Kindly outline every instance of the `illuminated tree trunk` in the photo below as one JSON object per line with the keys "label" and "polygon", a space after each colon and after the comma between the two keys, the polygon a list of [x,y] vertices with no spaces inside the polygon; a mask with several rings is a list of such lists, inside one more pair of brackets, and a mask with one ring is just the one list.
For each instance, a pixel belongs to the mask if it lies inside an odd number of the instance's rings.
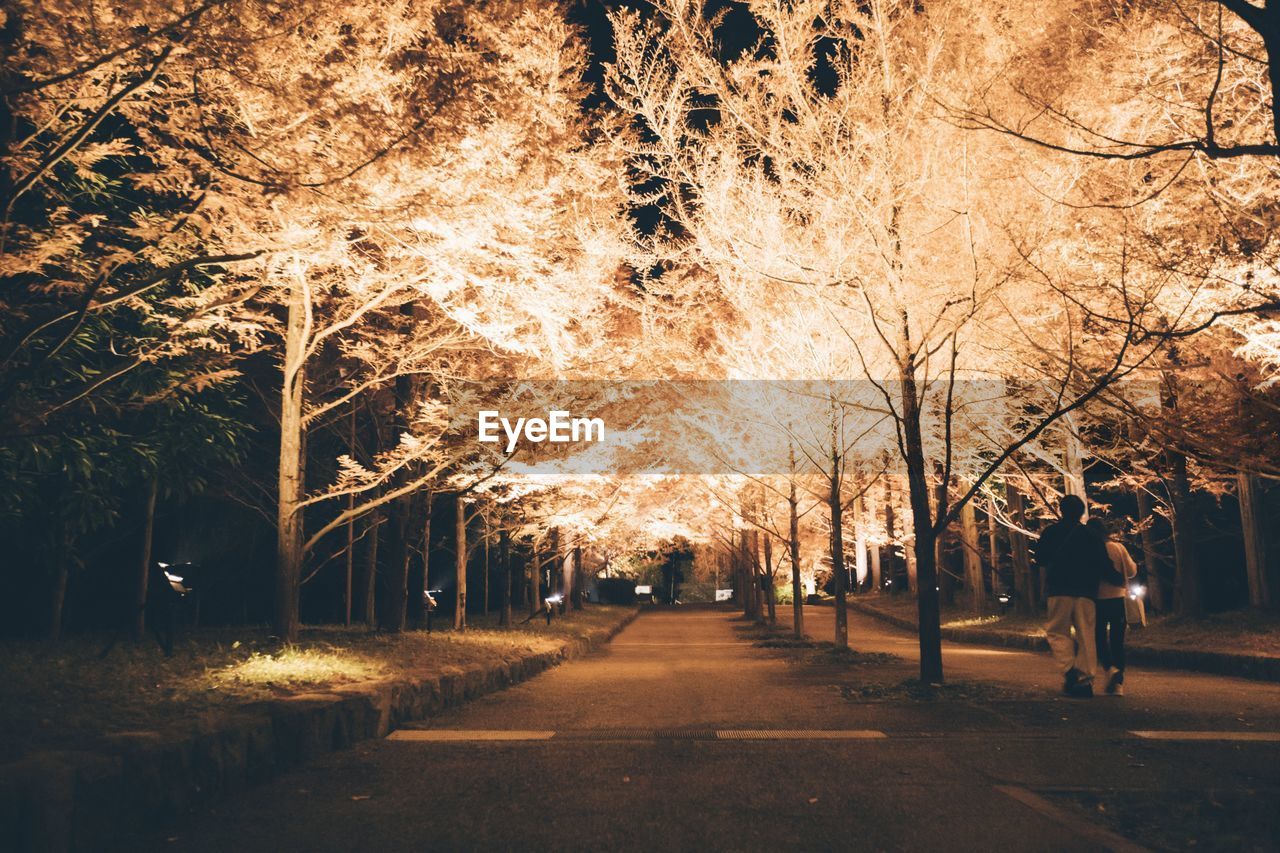
{"label": "illuminated tree trunk", "polygon": [[1148,591],[1147,601],[1157,613],[1168,610],[1168,597],[1162,573],[1162,560],[1157,551],[1152,524],[1155,518],[1152,508],[1151,494],[1144,487],[1138,487],[1135,491],[1140,529],[1140,538],[1143,564],[1146,571]]}
{"label": "illuminated tree trunk", "polygon": [[763,548],[765,573],[763,577],[765,585],[765,596],[767,604],[768,621],[771,626],[776,625],[777,618],[776,609],[776,595],[774,586],[772,538],[767,532],[763,537]]}
{"label": "illuminated tree trunk", "polygon": [[484,571],[483,576],[483,593],[482,614],[487,617],[489,610],[490,586],[490,550],[489,539],[490,533],[488,519],[487,515],[482,516],[484,529],[483,552]]}
{"label": "illuminated tree trunk", "polygon": [[368,541],[366,552],[366,561],[363,623],[371,629],[376,626],[376,586],[378,559],[378,544],[380,536],[381,520],[380,513],[376,511],[368,517],[366,537]]}
{"label": "illuminated tree trunk", "polygon": [[423,500],[424,508],[422,542],[422,564],[423,568],[422,591],[422,610],[420,614],[422,620],[425,625],[429,617],[426,597],[432,587],[430,583],[430,565],[432,520],[434,505],[434,491],[427,489]]}
{"label": "illuminated tree trunk", "polygon": [[[346,545],[345,562],[344,609],[344,625],[350,627],[352,620],[352,609],[355,537],[355,525],[356,521],[354,514],[345,525]],[[357,411],[356,406],[352,405],[349,422],[348,445],[348,451],[353,459],[356,455],[356,429]],[[355,503],[355,494],[347,496],[346,506],[348,510],[354,509]]]}
{"label": "illuminated tree trunk", "polygon": [[[1198,531],[1196,511],[1193,505],[1186,455],[1170,444],[1164,451],[1166,469],[1175,564],[1174,595],[1174,611],[1181,616],[1199,616],[1203,609],[1200,586],[1200,570],[1195,548]],[[1176,423],[1178,419],[1178,394],[1175,377],[1167,377],[1161,400],[1163,413]]]}
{"label": "illuminated tree trunk", "polygon": [[754,614],[754,597],[755,585],[753,581],[753,574],[750,563],[748,535],[747,530],[743,529],[739,531],[739,544],[737,557],[738,571],[741,580],[743,591],[743,601],[744,617],[750,619]]}
{"label": "illuminated tree trunk", "polygon": [[572,605],[574,610],[581,610],[583,606],[583,600],[585,576],[582,566],[582,557],[583,553],[581,545],[575,543],[573,554],[574,575],[572,589]]}
{"label": "illuminated tree trunk", "polygon": [[513,577],[509,536],[508,530],[504,524],[499,530],[499,560],[501,568],[501,601],[499,622],[500,626],[510,626],[512,622],[512,591]]}
{"label": "illuminated tree trunk", "polygon": [[1245,553],[1249,604],[1256,607],[1268,608],[1272,606],[1272,592],[1267,571],[1267,558],[1265,537],[1258,521],[1261,511],[1257,477],[1241,470],[1237,475],[1237,489]]}
{"label": "illuminated tree trunk", "polygon": [[[941,602],[950,605],[955,603],[956,578],[953,572],[949,571],[946,562],[945,546],[952,540],[947,538],[953,535],[953,531],[948,527],[944,527],[935,533],[934,548],[938,590]],[[938,478],[934,488],[934,506],[939,507],[946,503],[949,484],[943,481],[943,472],[940,464],[935,464],[935,471]]]}
{"label": "illuminated tree trunk", "polygon": [[831,458],[832,468],[829,480],[828,502],[831,525],[830,549],[833,574],[835,603],[835,632],[833,642],[836,649],[848,649],[848,629],[846,596],[847,584],[847,574],[844,561],[844,549],[842,525],[842,517],[840,460],[836,429],[833,424]]}
{"label": "illuminated tree trunk", "polygon": [[990,576],[990,583],[992,592],[999,592],[999,580],[1000,554],[996,516],[994,500],[990,500],[987,505],[987,530],[991,571]]}
{"label": "illuminated tree trunk", "polygon": [[788,505],[789,522],[788,541],[791,569],[793,604],[793,632],[796,639],[804,639],[804,593],[801,573],[799,531],[798,500],[795,476],[795,450],[793,444],[789,451],[790,455],[791,477],[789,482]]}
{"label": "illuminated tree trunk", "polygon": [[455,506],[455,580],[456,584],[455,599],[454,629],[463,631],[466,627],[467,585],[467,538],[466,529],[467,523],[465,502],[462,495],[457,494]]}
{"label": "illuminated tree trunk", "polygon": [[1074,417],[1069,414],[1063,417],[1062,422],[1066,432],[1064,447],[1064,492],[1081,498],[1085,505],[1085,519],[1089,518],[1089,503],[1086,490],[1083,461],[1084,451]]}
{"label": "illuminated tree trunk", "polygon": [[296,282],[290,290],[284,346],[280,426],[280,448],[278,478],[277,548],[274,631],[285,642],[295,642],[299,629],[298,597],[303,553],[303,512],[301,506],[305,490],[305,433],[303,415],[308,314],[305,287]]}
{"label": "illuminated tree trunk", "polygon": [[923,683],[941,683],[943,679],[936,553],[936,536],[930,504],[930,488],[927,480],[917,383],[912,359],[908,357],[901,368],[902,421],[903,443],[915,540],[914,548],[917,577],[918,634],[920,653],[920,678]]}
{"label": "illuminated tree trunk", "polygon": [[[413,494],[405,494],[392,501],[389,513],[389,559],[386,563],[385,603],[382,624],[383,629],[392,633],[402,632],[406,628],[408,604],[409,570],[412,537],[411,530],[414,500]],[[409,431],[413,401],[414,385],[412,377],[401,374],[394,381],[394,406],[392,420],[392,444],[398,442],[400,435]],[[405,483],[406,473],[402,472],[393,477],[392,487]],[[401,315],[411,316],[413,311],[411,303],[400,308]]]}
{"label": "illuminated tree trunk", "polygon": [[[887,563],[882,572],[884,582],[890,582],[895,580],[897,567],[896,542],[896,528],[895,496],[887,477],[884,484],[885,518],[885,524],[884,529],[886,546]],[[891,592],[897,591],[891,588]]]}
{"label": "illuminated tree trunk", "polygon": [[984,609],[985,601],[982,565],[975,509],[971,499],[960,508],[960,522],[966,585],[968,593],[970,611],[975,614],[981,614]]}
{"label": "illuminated tree trunk", "polygon": [[132,623],[132,635],[135,640],[140,640],[145,632],[145,609],[152,556],[155,513],[158,493],[159,476],[153,475],[148,483],[144,506],[144,517],[138,571],[135,587],[134,608]]}
{"label": "illuminated tree trunk", "polygon": [[860,496],[854,500],[855,523],[854,527],[855,537],[855,555],[854,592],[860,592],[863,579],[868,576],[868,547],[863,502]]}
{"label": "illuminated tree trunk", "polygon": [[543,565],[542,552],[534,542],[533,553],[528,565],[527,581],[528,591],[528,614],[531,619],[541,609],[540,590],[541,576]]}
{"label": "illuminated tree trunk", "polygon": [[[1013,578],[1016,612],[1022,615],[1031,616],[1038,612],[1038,598],[1032,576],[1027,538],[1021,530],[1011,529],[1009,533],[1011,555],[1013,566]],[[1019,527],[1026,528],[1025,501],[1020,491],[1013,484],[1006,483],[1005,490],[1012,522]]]}

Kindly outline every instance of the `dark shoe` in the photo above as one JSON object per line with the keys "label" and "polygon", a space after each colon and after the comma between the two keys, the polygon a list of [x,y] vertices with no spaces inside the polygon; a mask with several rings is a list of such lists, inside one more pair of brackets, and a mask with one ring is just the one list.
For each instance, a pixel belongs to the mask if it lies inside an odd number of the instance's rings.
{"label": "dark shoe", "polygon": [[1065,673],[1062,692],[1066,695],[1072,695],[1073,689],[1077,686],[1081,672],[1073,667]]}
{"label": "dark shoe", "polygon": [[1093,698],[1094,694],[1091,682],[1077,682],[1067,691],[1070,696],[1074,698]]}

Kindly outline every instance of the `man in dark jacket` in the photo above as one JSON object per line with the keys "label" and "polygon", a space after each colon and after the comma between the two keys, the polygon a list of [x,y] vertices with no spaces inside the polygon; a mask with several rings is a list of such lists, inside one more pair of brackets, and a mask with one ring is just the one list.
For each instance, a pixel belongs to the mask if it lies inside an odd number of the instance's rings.
{"label": "man in dark jacket", "polygon": [[1090,698],[1096,665],[1095,629],[1096,616],[1094,600],[1104,565],[1109,563],[1103,540],[1092,530],[1081,523],[1085,508],[1083,501],[1075,495],[1065,495],[1059,503],[1060,520],[1044,529],[1035,547],[1036,561],[1046,570],[1046,590],[1048,605],[1047,639],[1054,657],[1064,675],[1063,693]]}

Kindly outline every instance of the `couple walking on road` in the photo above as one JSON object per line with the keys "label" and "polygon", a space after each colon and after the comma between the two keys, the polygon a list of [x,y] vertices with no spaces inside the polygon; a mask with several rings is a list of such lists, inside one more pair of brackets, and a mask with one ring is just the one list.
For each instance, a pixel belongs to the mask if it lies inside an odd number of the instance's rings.
{"label": "couple walking on road", "polygon": [[1045,528],[1035,548],[1036,561],[1045,569],[1048,606],[1047,639],[1054,657],[1064,674],[1063,693],[1084,698],[1093,697],[1093,680],[1100,664],[1106,676],[1105,693],[1121,696],[1124,689],[1124,638],[1126,627],[1125,599],[1129,580],[1135,576],[1138,568],[1122,543],[1111,540],[1103,523],[1096,518],[1082,524],[1085,506],[1080,497],[1066,494],[1059,503],[1060,520]]}

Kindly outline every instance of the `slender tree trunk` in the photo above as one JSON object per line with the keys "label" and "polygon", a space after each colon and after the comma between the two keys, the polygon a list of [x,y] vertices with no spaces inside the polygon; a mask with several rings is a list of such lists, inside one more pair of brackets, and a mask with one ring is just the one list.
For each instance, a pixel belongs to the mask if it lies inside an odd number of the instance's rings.
{"label": "slender tree trunk", "polygon": [[422,541],[422,561],[423,569],[422,594],[422,611],[421,616],[424,626],[431,617],[428,612],[429,606],[427,600],[427,596],[432,588],[430,582],[430,566],[432,523],[434,504],[434,492],[428,489],[424,496],[424,511]]}
{"label": "slender tree trunk", "polygon": [[976,512],[971,499],[960,508],[960,522],[966,585],[969,593],[969,609],[974,614],[979,615],[985,610],[985,600],[983,578],[983,571],[976,519]]}
{"label": "slender tree trunk", "polygon": [[1167,612],[1169,605],[1169,600],[1162,574],[1162,561],[1157,551],[1152,526],[1155,519],[1149,492],[1144,487],[1138,487],[1135,491],[1140,529],[1140,539],[1143,565],[1146,571],[1148,591],[1148,602],[1156,612]]}
{"label": "slender tree trunk", "polygon": [[854,502],[855,566],[853,592],[857,593],[861,592],[862,584],[868,575],[868,547],[863,500],[859,496]]}
{"label": "slender tree trunk", "polygon": [[[957,582],[953,573],[947,569],[945,546],[954,539],[947,538],[954,535],[950,528],[945,528],[936,532],[934,543],[935,565],[938,576],[937,583],[940,601],[950,606],[955,604],[955,589]],[[941,466],[936,466],[938,478],[934,491],[934,506],[941,506],[946,502],[949,484],[942,480]]]}
{"label": "slender tree trunk", "polygon": [[376,588],[378,557],[378,544],[380,536],[381,518],[379,511],[375,511],[368,517],[366,537],[368,541],[366,551],[366,561],[363,623],[371,629],[376,628]]}
{"label": "slender tree trunk", "polygon": [[1066,431],[1064,450],[1065,473],[1064,478],[1064,492],[1081,498],[1085,505],[1085,519],[1089,518],[1089,506],[1084,473],[1084,451],[1074,416],[1069,414],[1062,418],[1062,424]]}
{"label": "slender tree trunk", "polygon": [[1183,616],[1199,616],[1203,610],[1200,588],[1199,563],[1195,550],[1196,511],[1192,504],[1191,489],[1185,455],[1171,448],[1165,452],[1169,465],[1169,481],[1170,503],[1175,562],[1174,607],[1176,614]]}
{"label": "slender tree trunk", "polygon": [[455,506],[455,580],[456,584],[454,624],[455,630],[464,630],[466,626],[467,584],[467,533],[466,505],[462,495],[457,494]]}
{"label": "slender tree trunk", "polygon": [[305,363],[308,328],[306,293],[299,283],[291,289],[286,327],[282,382],[278,484],[277,554],[274,631],[285,642],[295,642],[299,628],[299,586],[303,557],[304,516],[301,506],[305,491],[305,431],[303,423],[303,411],[305,395]]}
{"label": "slender tree trunk", "polygon": [[999,569],[1000,565],[1000,552],[994,498],[988,502],[987,520],[988,548],[991,569],[990,578],[991,589],[994,594],[999,591],[1000,585]]}
{"label": "slender tree trunk", "polygon": [[512,588],[513,578],[509,534],[504,523],[499,532],[499,559],[501,567],[501,603],[499,625],[509,627],[512,623]]}
{"label": "slender tree trunk", "polygon": [[749,619],[753,617],[754,611],[753,595],[754,591],[753,574],[750,566],[748,532],[743,528],[739,533],[739,545],[737,557],[738,571],[741,580],[743,591],[743,599],[744,617]]}
{"label": "slender tree trunk", "polygon": [[[886,477],[884,485],[885,515],[885,552],[887,557],[886,564],[882,572],[882,582],[887,582],[890,587],[897,578],[896,531],[896,516],[894,502],[894,494],[888,478]],[[898,591],[895,588],[891,588],[890,592]]]}
{"label": "slender tree trunk", "polygon": [[573,552],[573,560],[574,570],[572,592],[572,605],[574,610],[581,610],[583,606],[583,588],[585,577],[582,567],[582,558],[583,552],[580,544],[577,544],[577,539],[575,535],[575,546]]}
{"label": "slender tree trunk", "polygon": [[768,623],[772,626],[776,625],[777,618],[776,609],[776,597],[774,585],[772,538],[767,532],[763,537],[763,551],[765,572],[764,576]]}
{"label": "slender tree trunk", "polygon": [[490,531],[488,519],[487,515],[482,516],[484,531],[483,549],[484,553],[483,599],[482,611],[483,615],[487,617],[489,610],[490,586],[490,542],[489,544]]}
{"label": "slender tree trunk", "polygon": [[1237,475],[1237,489],[1244,545],[1249,602],[1252,606],[1266,608],[1272,607],[1271,591],[1267,569],[1267,551],[1264,531],[1259,522],[1261,503],[1258,491],[1258,478],[1241,470]]}
{"label": "slender tree trunk", "polygon": [[793,444],[790,449],[791,478],[789,482],[788,505],[789,520],[788,543],[791,566],[793,605],[793,626],[794,636],[798,639],[804,639],[804,593],[801,573],[798,508],[798,498],[795,477],[795,452]]}
{"label": "slender tree trunk", "polygon": [[915,556],[915,541],[914,534],[904,541],[904,556],[906,568],[908,592],[913,596],[918,595],[919,584],[918,583],[918,568]]}
{"label": "slender tree trunk", "polygon": [[[344,625],[348,627],[352,624],[352,611],[355,535],[355,519],[353,515],[345,525],[346,542],[345,565],[344,606]],[[353,403],[349,420],[348,451],[352,458],[356,458],[356,443],[357,409]],[[353,509],[355,505],[355,494],[347,496],[347,511]]]}
{"label": "slender tree trunk", "polygon": [[918,628],[920,655],[920,678],[923,683],[941,683],[943,679],[936,551],[936,536],[930,505],[930,489],[927,481],[918,392],[913,364],[908,360],[901,371],[902,389],[902,425],[908,483],[908,495],[912,508],[918,593]]}
{"label": "slender tree trunk", "polygon": [[833,642],[836,649],[848,649],[848,624],[846,594],[847,584],[847,574],[844,560],[843,525],[841,494],[840,458],[836,432],[833,426],[831,459],[832,469],[829,479],[828,503],[831,525],[831,557],[834,581],[835,609],[835,632]]}
{"label": "slender tree trunk", "polygon": [[148,482],[144,503],[144,518],[140,552],[140,562],[135,586],[134,605],[132,624],[132,634],[135,641],[141,639],[145,632],[145,609],[152,556],[154,525],[159,482],[158,475],[153,475]]}
{"label": "slender tree trunk", "polygon": [[543,567],[543,561],[541,551],[534,543],[532,558],[529,563],[527,579],[528,585],[528,614],[531,619],[541,609],[540,592],[541,575]]}
{"label": "slender tree trunk", "polygon": [[[1030,617],[1038,612],[1036,591],[1034,587],[1029,556],[1027,537],[1021,530],[1011,529],[1009,534],[1012,563],[1016,613]],[[1011,519],[1015,525],[1025,528],[1026,524],[1024,499],[1020,491],[1010,483],[1006,483],[1005,488]]]}

